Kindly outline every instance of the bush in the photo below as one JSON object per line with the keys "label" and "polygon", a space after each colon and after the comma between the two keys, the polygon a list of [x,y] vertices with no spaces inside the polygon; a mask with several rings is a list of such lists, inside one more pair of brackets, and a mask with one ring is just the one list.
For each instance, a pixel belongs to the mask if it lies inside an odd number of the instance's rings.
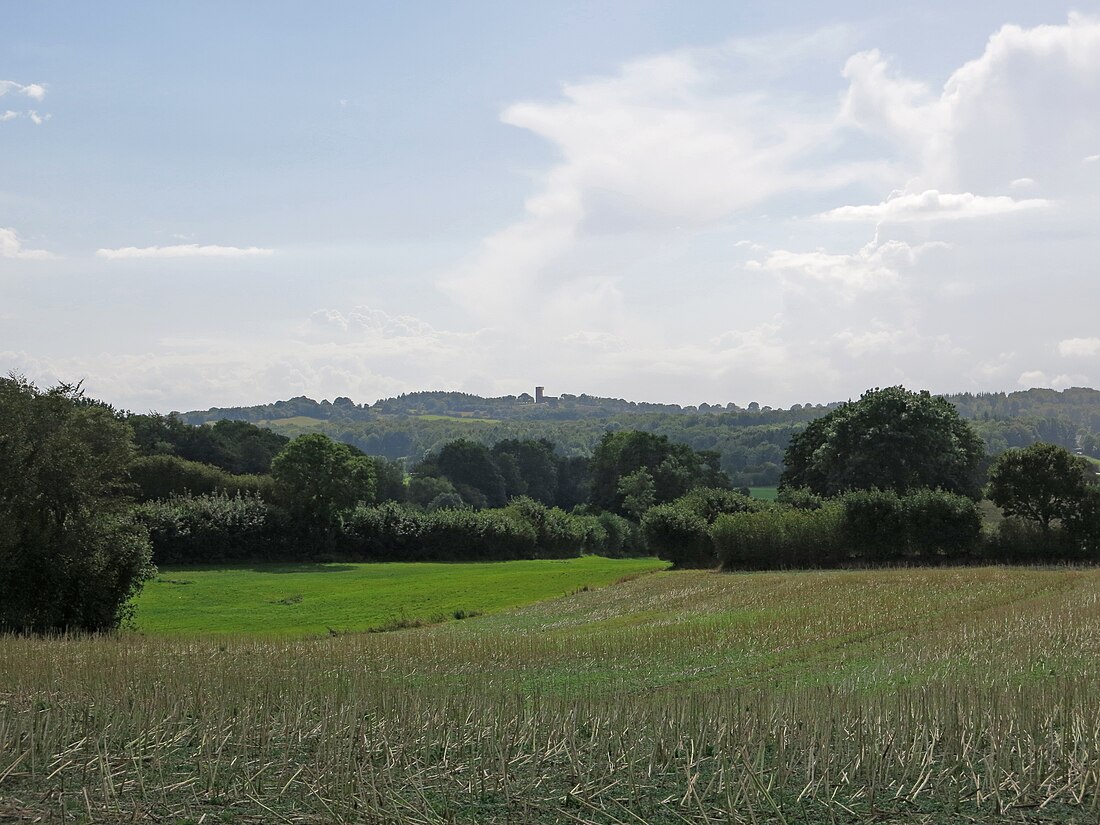
{"label": "bush", "polygon": [[785,487],[778,490],[777,502],[797,509],[816,510],[823,506],[825,499],[806,488],[795,488]]}
{"label": "bush", "polygon": [[843,513],[841,521],[841,540],[855,557],[873,562],[888,562],[904,558],[907,548],[907,534],[905,514],[901,498],[891,490],[854,490],[839,497]]}
{"label": "bush", "polygon": [[981,538],[981,517],[976,503],[968,497],[939,490],[922,490],[902,498],[907,543],[911,553],[924,558],[946,557],[959,558],[973,552]]}
{"label": "bush", "polygon": [[614,513],[608,512],[603,512],[596,517],[606,534],[604,550],[604,555],[613,556],[624,556],[630,554],[631,549],[641,550],[641,541],[638,527],[627,519]]}
{"label": "bush", "polygon": [[987,560],[1008,563],[1045,563],[1070,560],[1079,555],[1073,537],[1067,530],[1056,526],[1045,529],[1037,521],[1016,517],[1009,517],[999,524],[992,536],[986,541],[985,550]]}
{"label": "bush", "polygon": [[841,507],[829,503],[814,511],[776,505],[755,511],[721,515],[711,528],[711,535],[719,561],[724,568],[773,568],[826,566],[836,564],[841,559]]}
{"label": "bush", "polygon": [[470,560],[494,560],[538,558],[536,531],[531,525],[500,510],[441,510],[425,516],[420,537],[420,559]]}
{"label": "bush", "polygon": [[388,561],[411,560],[420,557],[423,530],[426,516],[417,510],[391,502],[386,502],[376,507],[359,506],[345,517],[343,524],[343,546],[352,556],[365,560]]}
{"label": "bush", "polygon": [[675,502],[655,506],[646,512],[641,522],[641,529],[646,546],[651,552],[679,567],[714,567],[716,557],[707,521],[694,512],[682,498]]}
{"label": "bush", "polygon": [[720,515],[741,512],[750,512],[759,509],[760,503],[740,491],[718,488],[700,487],[692,490],[677,500],[706,521],[708,525],[713,523]]}
{"label": "bush", "polygon": [[166,499],[172,496],[192,495],[199,496],[221,493],[231,495],[258,495],[270,501],[274,482],[269,476],[249,475],[233,475],[217,467],[168,455],[154,455],[136,458],[128,467],[130,479],[137,485],[139,501]]}
{"label": "bush", "polygon": [[278,557],[282,548],[276,538],[276,531],[271,528],[270,510],[263,500],[253,495],[234,496],[219,493],[205,496],[178,496],[165,500],[144,503],[139,509],[140,518],[149,529],[155,563],[169,565],[215,563],[236,560],[264,560]]}
{"label": "bush", "polygon": [[583,552],[586,539],[585,528],[579,518],[566,513],[558,508],[548,508],[529,497],[516,497],[502,512],[531,526],[535,531],[537,547],[541,556],[551,558],[562,558],[579,556]]}

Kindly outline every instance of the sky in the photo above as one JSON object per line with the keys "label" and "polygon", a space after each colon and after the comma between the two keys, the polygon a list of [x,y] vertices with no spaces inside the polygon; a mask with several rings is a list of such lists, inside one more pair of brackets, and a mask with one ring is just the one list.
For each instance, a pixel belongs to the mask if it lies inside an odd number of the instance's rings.
{"label": "sky", "polygon": [[18,373],[42,386],[82,380],[88,394],[137,413],[254,404],[301,395],[367,402],[417,390],[457,390],[481,395],[582,393],[658,402],[787,406],[850,399],[869,387],[897,385],[943,393],[1100,386],[1100,2],[971,2],[530,2],[8,3],[0,46],[0,373]]}

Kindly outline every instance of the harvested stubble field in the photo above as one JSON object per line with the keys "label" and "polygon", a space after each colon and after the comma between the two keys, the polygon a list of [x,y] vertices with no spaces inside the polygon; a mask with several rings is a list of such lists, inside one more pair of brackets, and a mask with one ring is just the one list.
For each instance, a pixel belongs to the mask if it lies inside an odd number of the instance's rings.
{"label": "harvested stubble field", "polygon": [[743,574],[666,572],[475,620],[391,633],[276,640],[248,636],[171,638],[124,634],[112,638],[0,639],[0,820],[57,821],[468,823],[993,822],[1097,822],[1100,811],[1100,571],[987,568]]}

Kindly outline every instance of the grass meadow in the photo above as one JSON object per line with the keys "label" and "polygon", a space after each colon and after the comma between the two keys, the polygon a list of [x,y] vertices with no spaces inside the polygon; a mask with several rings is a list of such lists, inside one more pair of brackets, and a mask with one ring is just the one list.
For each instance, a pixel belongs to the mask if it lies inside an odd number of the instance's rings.
{"label": "grass meadow", "polygon": [[468,620],[393,632],[314,637],[127,633],[97,638],[0,638],[0,821],[228,823],[623,823],[1098,822],[1100,774],[1100,570],[975,568],[771,573],[662,572]]}
{"label": "grass meadow", "polygon": [[303,635],[392,629],[430,624],[488,613],[564,595],[579,589],[604,586],[622,578],[665,568],[668,564],[654,559],[611,559],[589,556],[575,559],[482,563],[295,564],[164,569],[146,586],[135,603],[135,627],[147,633],[255,633]]}

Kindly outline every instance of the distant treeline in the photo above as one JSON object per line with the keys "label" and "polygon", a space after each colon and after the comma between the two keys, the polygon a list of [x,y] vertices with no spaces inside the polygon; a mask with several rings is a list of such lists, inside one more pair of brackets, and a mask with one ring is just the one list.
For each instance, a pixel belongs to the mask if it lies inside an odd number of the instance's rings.
{"label": "distant treeline", "polygon": [[[256,407],[215,409],[178,415],[179,420],[197,424],[225,419],[252,421],[288,436],[319,431],[370,454],[401,461],[408,467],[462,437],[489,446],[508,440],[544,439],[555,444],[560,455],[589,457],[606,431],[641,430],[661,435],[695,449],[719,452],[722,467],[735,486],[775,486],[783,470],[783,455],[793,434],[839,405],[794,405],[789,409],[773,409],[752,404],[743,409],[735,405],[703,404],[696,407],[639,403],[588,396],[562,396],[554,403],[534,404],[517,395],[488,399],[461,393],[426,392],[409,394],[363,407],[346,398],[319,402],[303,397]],[[976,429],[990,455],[1039,442],[1053,443],[1100,458],[1100,392],[1090,389],[1047,390],[1035,389],[1011,393],[963,394],[945,396]]]}

